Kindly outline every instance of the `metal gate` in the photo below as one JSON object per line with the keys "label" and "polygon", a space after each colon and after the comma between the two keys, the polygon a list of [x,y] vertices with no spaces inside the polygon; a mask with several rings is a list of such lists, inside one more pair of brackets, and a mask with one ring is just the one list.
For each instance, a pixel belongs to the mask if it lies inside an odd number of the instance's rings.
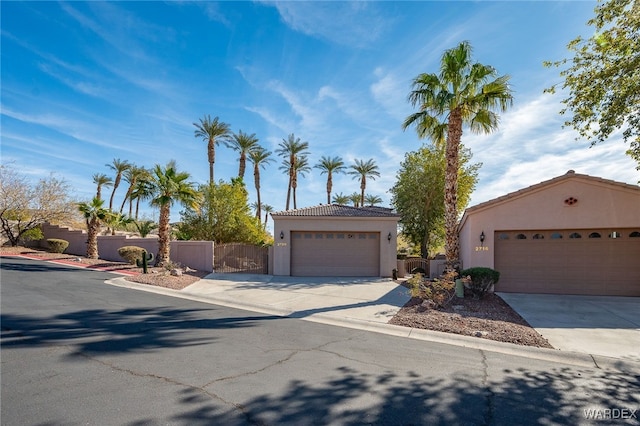
{"label": "metal gate", "polygon": [[268,274],[268,247],[264,247],[239,243],[229,243],[225,244],[214,245],[214,272],[221,273],[241,273]]}

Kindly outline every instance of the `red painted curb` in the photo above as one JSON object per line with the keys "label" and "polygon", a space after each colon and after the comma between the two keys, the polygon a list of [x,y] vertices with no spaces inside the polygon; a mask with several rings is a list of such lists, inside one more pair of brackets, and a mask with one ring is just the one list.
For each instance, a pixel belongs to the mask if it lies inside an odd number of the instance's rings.
{"label": "red painted curb", "polygon": [[19,257],[28,259],[33,260],[38,260],[60,264],[98,271],[111,273],[128,276],[134,276],[140,273],[124,269],[108,269],[111,267],[99,267],[88,265],[83,264],[78,262],[61,259],[48,259],[35,255],[18,254],[4,253],[0,253],[0,257]]}

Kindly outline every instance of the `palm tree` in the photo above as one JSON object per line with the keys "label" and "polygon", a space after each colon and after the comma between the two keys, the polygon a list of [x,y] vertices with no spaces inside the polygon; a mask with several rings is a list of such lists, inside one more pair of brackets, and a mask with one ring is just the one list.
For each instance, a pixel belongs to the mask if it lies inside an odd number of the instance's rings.
{"label": "palm tree", "polygon": [[359,203],[360,207],[364,205],[364,200],[366,185],[367,177],[375,181],[375,177],[379,177],[378,167],[373,159],[370,159],[365,162],[365,161],[359,159],[355,159],[355,164],[350,166],[351,170],[346,173],[353,175],[354,179],[360,178],[360,184],[361,194]]}
{"label": "palm tree", "polygon": [[149,171],[145,169],[145,173],[139,177],[132,192],[131,191],[130,199],[136,199],[135,215],[134,216],[135,220],[138,220],[139,214],[139,209],[140,201],[144,201],[150,199],[152,195],[151,181],[152,177]]}
{"label": "palm tree", "polygon": [[145,238],[155,229],[159,226],[152,220],[138,221],[137,220],[133,222],[140,236],[140,237]]}
{"label": "palm tree", "polygon": [[97,185],[96,198],[101,199],[101,193],[102,187],[108,187],[112,186],[113,182],[113,180],[105,174],[104,174],[97,173],[93,175],[93,182]]}
{"label": "palm tree", "polygon": [[209,183],[213,184],[214,182],[215,146],[219,144],[220,140],[227,140],[231,132],[229,123],[220,122],[218,117],[215,117],[212,121],[209,115],[207,115],[198,122],[200,123],[192,123],[196,128],[195,133],[195,137],[199,137],[208,142],[207,148],[209,167]]}
{"label": "palm tree", "polygon": [[326,186],[327,192],[327,204],[331,204],[331,195],[333,183],[333,173],[343,173],[346,168],[343,161],[341,157],[337,156],[332,158],[331,157],[323,156],[318,163],[313,167],[320,169],[322,174],[327,174],[327,182]]}
{"label": "palm tree", "polygon": [[253,150],[257,148],[259,140],[255,135],[255,133],[250,135],[243,133],[241,129],[237,134],[233,134],[230,140],[225,143],[229,148],[239,152],[239,168],[238,177],[243,178],[245,173],[247,155]]}
{"label": "palm tree", "polygon": [[95,259],[99,258],[97,239],[99,232],[101,223],[108,220],[112,213],[110,210],[103,207],[104,201],[98,197],[94,197],[90,203],[86,202],[78,203],[78,209],[83,215],[86,221],[88,235],[87,242],[87,257],[91,259]]}
{"label": "palm tree", "polygon": [[170,223],[170,209],[173,204],[177,202],[187,207],[197,209],[201,195],[196,189],[194,184],[187,181],[190,177],[189,173],[185,172],[178,172],[175,161],[171,160],[164,168],[157,163],[152,172],[152,194],[151,205],[159,208],[159,226],[158,230],[159,236],[159,246],[157,260],[158,264],[162,265],[170,259],[170,236],[171,232]]}
{"label": "palm tree", "polygon": [[289,210],[292,186],[295,178],[294,175],[296,164],[298,157],[308,154],[307,150],[309,146],[308,142],[303,142],[298,138],[292,133],[279,144],[279,148],[275,151],[284,158],[283,164],[287,164],[287,167],[280,167],[288,173],[289,177],[287,193],[286,206],[285,210]]}
{"label": "palm tree", "polygon": [[138,181],[146,176],[150,173],[144,168],[133,165],[123,173],[124,180],[129,184],[128,188],[120,208],[119,212],[122,213],[125,205],[128,200],[129,202],[129,216],[132,216],[132,211],[133,199],[132,194]]}
{"label": "palm tree", "polygon": [[262,205],[262,208],[265,212],[265,216],[263,225],[263,229],[266,229],[268,218],[269,213],[272,213],[274,210],[272,206],[267,204],[263,204],[265,205]]}
{"label": "palm tree", "polygon": [[105,222],[106,222],[111,230],[111,235],[116,235],[115,231],[125,229],[126,231],[127,226],[135,220],[128,216],[121,213],[112,213]]}
{"label": "palm tree", "polygon": [[133,166],[129,162],[125,160],[123,161],[116,157],[111,164],[107,164],[105,165],[117,173],[116,174],[113,183],[113,188],[109,203],[109,209],[112,210],[113,206],[113,202],[115,193],[120,184],[122,177],[123,173],[127,170]]}
{"label": "palm tree", "polygon": [[360,205],[361,196],[359,193],[355,192],[348,196],[349,201],[352,202],[354,207],[359,207]]}
{"label": "palm tree", "polygon": [[269,163],[275,161],[270,157],[272,153],[264,148],[260,146],[256,146],[255,148],[248,152],[249,161],[253,163],[254,169],[254,182],[256,190],[257,200],[256,216],[259,220],[261,216],[261,205],[260,182],[260,168],[264,169],[265,165]]}
{"label": "palm tree", "polygon": [[364,200],[365,204],[363,204],[363,206],[365,205],[370,206],[374,206],[378,204],[381,204],[383,201],[381,197],[374,195],[369,194],[365,195]]}
{"label": "palm tree", "polygon": [[331,201],[335,204],[344,205],[348,204],[351,200],[350,196],[346,195],[345,196],[342,192],[333,196],[333,201]]}
{"label": "palm tree", "polygon": [[513,102],[513,96],[508,83],[510,76],[497,76],[497,72],[493,67],[473,62],[471,57],[472,49],[469,42],[465,41],[453,48],[445,51],[441,59],[440,74],[422,73],[413,80],[413,89],[409,95],[409,100],[414,107],[418,107],[419,111],[407,117],[403,124],[403,129],[415,124],[419,138],[431,138],[437,144],[445,143],[446,156],[445,191],[445,252],[448,270],[459,269],[459,238],[457,230],[458,215],[457,194],[457,183],[459,168],[459,151],[464,125],[468,126],[472,133],[491,133],[497,129],[499,118],[495,111],[505,112]]}
{"label": "palm tree", "polygon": [[308,159],[306,155],[298,157],[294,167],[293,168],[293,179],[291,184],[293,197],[293,208],[297,210],[296,188],[297,190],[298,178],[299,176],[304,177],[311,169],[308,163]]}

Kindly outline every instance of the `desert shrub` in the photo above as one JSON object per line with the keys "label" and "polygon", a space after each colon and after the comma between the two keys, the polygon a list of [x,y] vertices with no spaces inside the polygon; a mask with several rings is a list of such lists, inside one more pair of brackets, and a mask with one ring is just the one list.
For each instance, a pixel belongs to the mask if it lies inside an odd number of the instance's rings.
{"label": "desert shrub", "polygon": [[135,246],[123,246],[118,249],[118,254],[129,263],[135,265],[137,260],[141,260],[145,249],[141,247]]}
{"label": "desert shrub", "polygon": [[485,267],[473,267],[461,271],[461,277],[470,277],[466,285],[472,293],[473,297],[480,300],[491,288],[495,284],[498,282],[500,276],[499,272],[493,269]]}
{"label": "desert shrub", "polygon": [[49,250],[54,253],[62,253],[66,250],[69,245],[68,241],[61,239],[51,238],[46,240],[49,247]]}
{"label": "desert shrub", "polygon": [[423,275],[419,273],[415,274],[407,280],[412,297],[418,297],[424,300],[428,300],[437,308],[443,308],[449,305],[455,295],[455,277],[458,275],[454,272],[444,274],[440,279],[430,280],[425,279]]}
{"label": "desert shrub", "polygon": [[30,229],[22,234],[21,238],[22,244],[26,245],[32,241],[43,240],[44,236],[40,226],[34,228]]}

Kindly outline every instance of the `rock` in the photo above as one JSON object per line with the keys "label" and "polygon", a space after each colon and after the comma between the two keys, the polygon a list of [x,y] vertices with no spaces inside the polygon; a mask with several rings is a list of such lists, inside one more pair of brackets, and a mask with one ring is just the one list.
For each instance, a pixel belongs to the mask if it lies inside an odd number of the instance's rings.
{"label": "rock", "polygon": [[183,272],[179,269],[172,269],[170,272],[171,275],[174,276],[178,277],[182,276]]}
{"label": "rock", "polygon": [[474,336],[477,337],[484,337],[488,335],[489,333],[485,331],[476,331],[475,333],[474,331]]}

